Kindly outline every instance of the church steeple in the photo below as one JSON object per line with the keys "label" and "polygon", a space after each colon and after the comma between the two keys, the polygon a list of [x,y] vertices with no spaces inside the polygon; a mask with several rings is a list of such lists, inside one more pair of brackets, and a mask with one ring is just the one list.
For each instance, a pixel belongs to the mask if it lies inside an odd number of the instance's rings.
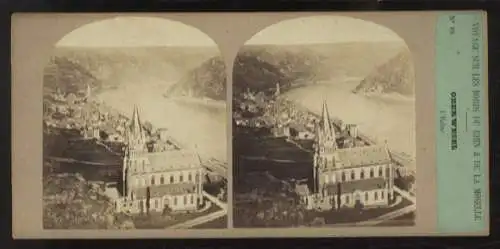
{"label": "church steeple", "polygon": [[140,120],[139,113],[137,105],[134,105],[133,113],[132,115],[132,119],[129,127],[128,136],[129,147],[136,150],[143,150],[146,146],[146,140],[144,131]]}
{"label": "church steeple", "polygon": [[86,97],[87,99],[91,97],[91,89],[90,84],[87,84]]}
{"label": "church steeple", "polygon": [[324,136],[328,137],[330,139],[334,139],[335,137],[335,133],[332,126],[330,117],[326,100],[324,100],[323,103],[322,114],[321,121],[321,125],[322,131]]}
{"label": "church steeple", "polygon": [[335,131],[332,125],[327,105],[326,100],[323,100],[322,114],[317,131],[317,135],[318,139],[317,140],[318,152],[326,152],[337,149],[337,147]]}
{"label": "church steeple", "polygon": [[139,115],[138,109],[137,105],[134,105],[133,113],[132,118],[132,122],[130,128],[133,133],[136,133],[141,134],[142,132],[142,128]]}

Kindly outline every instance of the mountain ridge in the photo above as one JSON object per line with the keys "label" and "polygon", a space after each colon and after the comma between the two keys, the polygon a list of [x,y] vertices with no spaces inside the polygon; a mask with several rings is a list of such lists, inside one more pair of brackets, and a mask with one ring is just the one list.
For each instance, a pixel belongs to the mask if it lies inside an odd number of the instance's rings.
{"label": "mountain ridge", "polygon": [[307,45],[247,45],[241,48],[235,60],[233,70],[233,93],[238,94],[248,89],[253,91],[272,90],[279,84],[283,91],[295,85],[314,84],[320,81],[327,81],[333,78],[343,78],[347,77],[364,78],[378,65],[384,63],[406,46],[402,43],[390,42],[352,42],[350,43],[339,43]]}
{"label": "mountain ridge", "polygon": [[361,94],[370,94],[375,93],[379,94],[396,93],[406,96],[410,96],[414,94],[415,78],[412,60],[411,59],[411,54],[409,50],[406,49],[401,51],[395,56],[385,63],[378,66],[366,77],[359,84],[353,91],[354,93]]}

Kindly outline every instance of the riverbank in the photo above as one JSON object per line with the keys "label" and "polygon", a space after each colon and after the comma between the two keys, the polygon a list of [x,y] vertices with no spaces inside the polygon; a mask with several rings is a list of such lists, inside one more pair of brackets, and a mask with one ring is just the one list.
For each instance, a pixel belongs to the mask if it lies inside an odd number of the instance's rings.
{"label": "riverbank", "polygon": [[352,123],[358,125],[359,130],[375,138],[379,141],[387,140],[389,147],[394,148],[409,155],[414,158],[416,154],[415,111],[415,102],[414,98],[402,97],[394,95],[377,95],[367,96],[351,93],[352,88],[356,83],[350,82],[346,83],[336,82],[332,82],[329,84],[313,85],[300,88],[296,88],[286,92],[282,96],[316,114],[321,115],[322,102],[326,99],[329,109],[329,111],[346,123]]}
{"label": "riverbank", "polygon": [[211,104],[203,104],[204,100],[178,100],[165,98],[162,93],[153,88],[130,86],[126,88],[121,88],[102,92],[95,97],[122,113],[131,115],[133,106],[138,105],[140,116],[143,121],[147,121],[159,128],[165,128],[187,149],[196,150],[200,156],[207,159],[214,158],[226,164],[228,163],[227,152],[227,122],[226,111],[224,102],[218,102],[210,101]]}

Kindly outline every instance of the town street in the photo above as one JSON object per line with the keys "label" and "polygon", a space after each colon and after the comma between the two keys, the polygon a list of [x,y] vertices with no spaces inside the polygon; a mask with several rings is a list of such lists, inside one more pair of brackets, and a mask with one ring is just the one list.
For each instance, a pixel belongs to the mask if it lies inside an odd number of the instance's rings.
{"label": "town street", "polygon": [[400,209],[394,211],[383,215],[373,219],[367,221],[356,223],[356,225],[368,225],[370,226],[378,224],[388,220],[391,220],[411,212],[415,212],[416,210],[416,198],[407,192],[395,186],[394,187],[394,191],[401,195],[402,197],[407,199],[412,202],[412,205],[410,205]]}
{"label": "town street", "polygon": [[196,218],[182,223],[180,223],[166,228],[169,229],[184,229],[189,228],[203,224],[214,220],[224,216],[228,213],[227,212],[226,210],[219,210],[221,211],[214,212],[201,217]]}
{"label": "town street", "polygon": [[412,205],[404,207],[404,208],[396,210],[392,212],[385,214],[374,219],[357,223],[355,224],[358,225],[367,226],[371,226],[379,224],[385,221],[391,220],[408,213],[416,211],[416,206],[417,205],[413,204]]}
{"label": "town street", "polygon": [[222,209],[226,211],[227,211],[228,207],[226,203],[224,203],[217,198],[211,195],[205,191],[202,192],[203,196],[204,196],[218,206]]}
{"label": "town street", "polygon": [[395,191],[402,196],[410,201],[414,204],[416,204],[416,200],[415,196],[412,195],[406,191],[403,190],[395,186],[394,187],[394,191]]}
{"label": "town street", "polygon": [[222,210],[208,214],[204,216],[198,217],[194,219],[181,223],[168,227],[166,228],[171,229],[177,229],[188,228],[203,224],[219,218],[225,216],[223,215],[227,215],[227,211],[228,207],[227,204],[222,202],[215,197],[211,195],[204,191],[203,190],[203,195],[212,202],[221,208]]}

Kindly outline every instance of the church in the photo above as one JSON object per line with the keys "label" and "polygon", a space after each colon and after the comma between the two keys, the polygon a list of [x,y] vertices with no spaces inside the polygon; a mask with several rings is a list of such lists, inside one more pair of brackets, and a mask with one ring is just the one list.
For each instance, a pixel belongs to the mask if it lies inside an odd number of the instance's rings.
{"label": "church", "polygon": [[320,209],[325,210],[360,207],[358,208],[387,206],[392,203],[394,196],[394,168],[392,159],[387,145],[359,145],[353,146],[353,143],[342,143],[347,139],[338,137],[345,132],[352,138],[356,139],[357,131],[351,130],[336,132],[330,118],[326,102],[324,101],[321,119],[317,124],[313,160],[313,170],[312,192],[307,185],[297,185],[297,191],[307,209]]}
{"label": "church", "polygon": [[203,203],[203,188],[202,184],[205,173],[201,163],[201,159],[193,152],[182,149],[157,149],[148,145],[144,128],[141,123],[139,116],[138,108],[134,107],[132,121],[126,132],[126,136],[127,144],[125,148],[125,153],[123,161],[123,190],[122,188],[123,197],[116,200],[115,206],[117,212],[124,212],[134,214],[154,212],[164,212],[165,210],[182,212],[191,211],[195,211],[202,207]]}

